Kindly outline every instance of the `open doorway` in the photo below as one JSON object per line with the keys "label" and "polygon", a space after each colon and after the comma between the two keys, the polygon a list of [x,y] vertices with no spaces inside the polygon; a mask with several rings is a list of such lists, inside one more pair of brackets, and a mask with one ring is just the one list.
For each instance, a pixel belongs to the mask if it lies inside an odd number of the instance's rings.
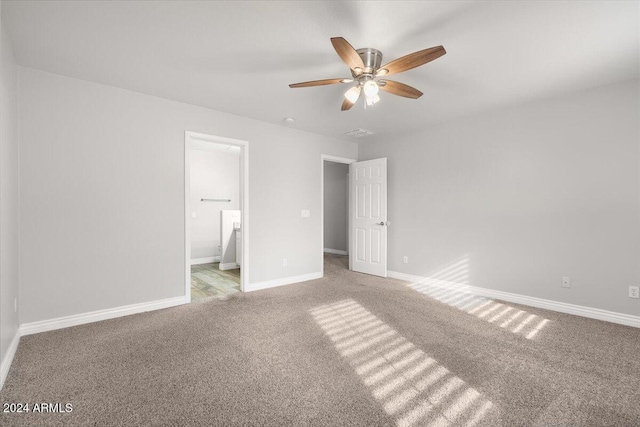
{"label": "open doorway", "polygon": [[185,294],[186,302],[203,299],[226,297],[243,290],[247,282],[246,273],[248,262],[247,250],[248,232],[247,221],[248,215],[247,174],[248,143],[241,141],[186,131],[185,138]]}
{"label": "open doorway", "polygon": [[321,155],[321,180],[322,184],[321,191],[322,233],[321,239],[322,271],[324,276],[325,264],[338,268],[350,268],[349,257],[349,199],[349,164],[356,161],[352,159]]}

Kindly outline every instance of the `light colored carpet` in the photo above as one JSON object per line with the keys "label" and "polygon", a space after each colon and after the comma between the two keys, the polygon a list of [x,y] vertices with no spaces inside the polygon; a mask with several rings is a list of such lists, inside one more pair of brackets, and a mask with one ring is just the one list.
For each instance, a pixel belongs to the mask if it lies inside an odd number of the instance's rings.
{"label": "light colored carpet", "polygon": [[640,330],[633,328],[506,303],[500,304],[452,295],[432,289],[412,288],[399,281],[368,276],[346,271],[346,258],[327,255],[324,279],[246,294],[234,294],[226,300],[214,299],[179,307],[23,337],[0,398],[0,402],[72,402],[72,413],[50,414],[39,413],[0,415],[0,424],[14,426],[136,426],[290,425],[409,426],[437,425],[536,426],[640,426]]}

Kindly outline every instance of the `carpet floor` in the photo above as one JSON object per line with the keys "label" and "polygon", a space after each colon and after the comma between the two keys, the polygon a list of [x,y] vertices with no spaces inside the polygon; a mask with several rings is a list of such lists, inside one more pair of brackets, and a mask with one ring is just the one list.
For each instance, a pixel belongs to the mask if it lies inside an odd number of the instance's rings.
{"label": "carpet floor", "polygon": [[640,426],[640,329],[527,307],[413,286],[401,281],[374,277],[347,271],[345,257],[326,256],[324,279],[212,300],[23,337],[0,397],[0,403],[71,403],[73,412],[0,414],[0,424],[10,426],[228,426],[233,425],[452,426]]}

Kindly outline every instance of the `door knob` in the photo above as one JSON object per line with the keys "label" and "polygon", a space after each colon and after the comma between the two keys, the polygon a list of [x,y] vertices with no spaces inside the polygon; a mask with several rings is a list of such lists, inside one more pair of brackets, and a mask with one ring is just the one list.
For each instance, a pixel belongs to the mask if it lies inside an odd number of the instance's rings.
{"label": "door knob", "polygon": [[387,223],[383,221],[379,223],[376,223],[376,225],[384,226],[388,224]]}

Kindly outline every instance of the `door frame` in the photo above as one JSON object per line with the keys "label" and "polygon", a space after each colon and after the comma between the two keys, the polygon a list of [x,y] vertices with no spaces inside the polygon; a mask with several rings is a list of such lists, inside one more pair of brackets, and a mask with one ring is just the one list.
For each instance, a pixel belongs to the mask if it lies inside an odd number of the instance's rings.
{"label": "door frame", "polygon": [[[320,246],[320,267],[321,277],[324,277],[324,165],[325,161],[335,162],[333,163],[351,164],[357,162],[357,159],[339,157],[325,154],[321,154],[320,165]],[[352,253],[350,245],[351,239],[350,231],[351,213],[351,195],[350,186],[348,186],[348,219],[347,230],[348,242],[347,246],[349,254],[349,268],[351,271],[351,261]]]}
{"label": "door frame", "polygon": [[240,287],[243,292],[247,289],[249,282],[249,171],[249,142],[242,140],[189,131],[185,131],[184,153],[185,165],[184,185],[185,193],[184,205],[185,247],[185,303],[191,303],[191,212],[190,159],[190,140],[195,139],[204,140],[208,142],[239,146],[241,151],[240,156],[240,205],[242,225],[242,259]]}

